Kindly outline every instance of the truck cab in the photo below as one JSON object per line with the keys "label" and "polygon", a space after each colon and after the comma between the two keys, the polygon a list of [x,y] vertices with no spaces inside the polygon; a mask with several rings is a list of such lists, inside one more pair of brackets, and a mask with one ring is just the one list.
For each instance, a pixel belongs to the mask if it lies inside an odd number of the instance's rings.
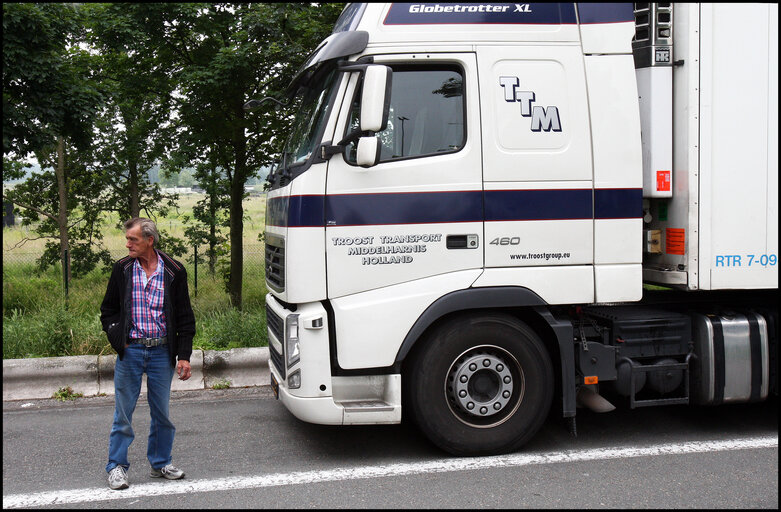
{"label": "truck cab", "polygon": [[[696,354],[691,315],[671,334],[646,340],[648,350],[626,351],[612,336],[618,324],[675,325],[682,312],[656,309],[609,309],[643,302],[643,280],[692,292],[702,287],[690,223],[697,207],[690,166],[693,140],[691,112],[674,117],[672,44],[664,62],[664,12],[674,12],[668,4],[653,4],[654,25],[647,45],[638,45],[642,19],[631,4],[368,4],[348,4],[333,31],[300,69],[289,90],[299,109],[267,196],[266,249],[267,317],[272,385],[284,405],[301,420],[324,424],[399,423],[403,409],[439,447],[457,454],[496,453],[518,448],[536,433],[553,403],[564,418],[573,418],[581,389],[598,395],[597,382],[625,382],[618,387],[634,397],[646,375],[673,371],[687,389],[666,403],[689,403],[706,370],[690,376]],[[776,213],[775,235],[767,224],[753,238],[764,241],[762,276],[734,282],[741,288],[777,290],[777,194],[766,199]],[[760,395],[768,396],[773,320],[759,314],[766,340],[758,344]],[[700,65],[687,54],[676,94],[693,106],[691,68]],[[683,8],[681,32],[692,32],[694,6]],[[777,153],[755,175],[777,177]],[[777,92],[777,59],[769,82]]]}

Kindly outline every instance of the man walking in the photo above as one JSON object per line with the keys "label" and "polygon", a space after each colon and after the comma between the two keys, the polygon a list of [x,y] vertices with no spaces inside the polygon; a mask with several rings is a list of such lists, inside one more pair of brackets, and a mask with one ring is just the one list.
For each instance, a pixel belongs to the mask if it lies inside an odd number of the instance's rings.
{"label": "man walking", "polygon": [[171,384],[175,370],[182,381],[191,377],[190,359],[195,328],[195,321],[190,302],[185,268],[182,264],[155,248],[159,242],[159,236],[155,223],[147,218],[133,218],[125,223],[127,257],[115,262],[101,307],[101,323],[111,345],[118,354],[114,372],[115,395],[115,412],[109,440],[108,462],[106,468],[110,489],[128,488],[128,449],[134,438],[131,422],[141,387],[143,372],[147,373],[147,388],[151,419],[147,455],[152,468],[150,476],[177,479],[184,477],[184,472],[173,465],[171,457],[175,428],[169,418],[169,404]]}

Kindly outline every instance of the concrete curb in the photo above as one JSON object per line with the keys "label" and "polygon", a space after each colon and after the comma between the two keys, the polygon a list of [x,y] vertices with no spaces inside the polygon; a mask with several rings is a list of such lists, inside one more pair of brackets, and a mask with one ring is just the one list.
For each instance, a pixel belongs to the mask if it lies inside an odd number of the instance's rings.
{"label": "concrete curb", "polygon": [[[60,388],[70,386],[74,392],[89,396],[101,394],[114,395],[113,375],[116,354],[99,356],[77,356],[3,360],[3,401],[14,400],[51,398]],[[192,377],[186,381],[181,381],[175,375],[172,384],[172,391],[210,389],[216,384],[226,381],[230,383],[230,387],[269,386],[268,347],[255,348],[240,348],[223,351],[209,350],[194,350],[191,357]],[[144,375],[141,392],[146,393],[146,375]]]}

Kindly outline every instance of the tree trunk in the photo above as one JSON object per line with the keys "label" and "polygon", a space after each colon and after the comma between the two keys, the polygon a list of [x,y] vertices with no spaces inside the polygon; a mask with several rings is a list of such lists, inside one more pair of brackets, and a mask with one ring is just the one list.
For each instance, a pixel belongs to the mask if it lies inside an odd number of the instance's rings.
{"label": "tree trunk", "polygon": [[[235,167],[231,183],[230,234],[231,253],[229,290],[233,305],[240,311],[242,306],[243,254],[243,206],[242,201],[244,193],[244,186],[247,180],[246,165],[246,139],[242,123],[237,123],[234,128],[233,141],[235,160]],[[238,119],[244,118],[243,104],[239,103],[235,107],[235,112]]]}
{"label": "tree trunk", "polygon": [[59,136],[57,147],[57,166],[55,171],[57,182],[59,199],[58,222],[60,237],[61,258],[64,278],[67,287],[71,280],[69,243],[67,223],[68,219],[67,202],[68,193],[65,172],[65,145],[63,136]]}
{"label": "tree trunk", "polygon": [[232,305],[237,309],[241,311],[242,305],[243,250],[243,208],[242,201],[244,189],[243,180],[239,179],[239,173],[235,171],[231,186],[230,211],[230,269],[229,292]]}
{"label": "tree trunk", "polygon": [[[140,217],[140,209],[139,186],[137,163],[132,161],[129,165],[130,189],[130,218]],[[122,219],[123,222],[128,219]]]}

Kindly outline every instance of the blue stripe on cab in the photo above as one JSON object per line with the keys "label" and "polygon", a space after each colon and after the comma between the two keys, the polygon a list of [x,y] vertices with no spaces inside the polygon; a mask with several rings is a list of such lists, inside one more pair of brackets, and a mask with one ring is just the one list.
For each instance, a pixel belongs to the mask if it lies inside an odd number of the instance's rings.
{"label": "blue stripe on cab", "polygon": [[623,218],[642,218],[642,189],[595,189],[595,218],[600,219]]}
{"label": "blue stripe on cab", "polygon": [[482,222],[482,191],[461,191],[457,192],[412,193],[367,194],[341,195],[328,196],[326,206],[326,218],[329,226],[403,224],[418,224],[460,222]]}
{"label": "blue stripe on cab", "polygon": [[289,202],[289,196],[279,196],[275,197],[267,198],[265,219],[268,226],[287,227],[288,208]]}
{"label": "blue stripe on cab", "polygon": [[291,227],[323,227],[325,197],[321,195],[305,195],[303,196],[291,196],[289,208],[288,225]]}
{"label": "blue stripe on cab", "polygon": [[305,227],[448,223],[494,221],[513,221],[642,218],[642,188],[632,189],[595,189],[508,190],[406,193],[352,194],[326,196],[318,195],[290,196],[270,198],[267,203],[267,224],[282,227]]}
{"label": "blue stripe on cab", "polygon": [[485,191],[486,198],[485,221],[561,220],[566,219],[592,219],[592,189],[576,189],[574,190],[519,190]]}

